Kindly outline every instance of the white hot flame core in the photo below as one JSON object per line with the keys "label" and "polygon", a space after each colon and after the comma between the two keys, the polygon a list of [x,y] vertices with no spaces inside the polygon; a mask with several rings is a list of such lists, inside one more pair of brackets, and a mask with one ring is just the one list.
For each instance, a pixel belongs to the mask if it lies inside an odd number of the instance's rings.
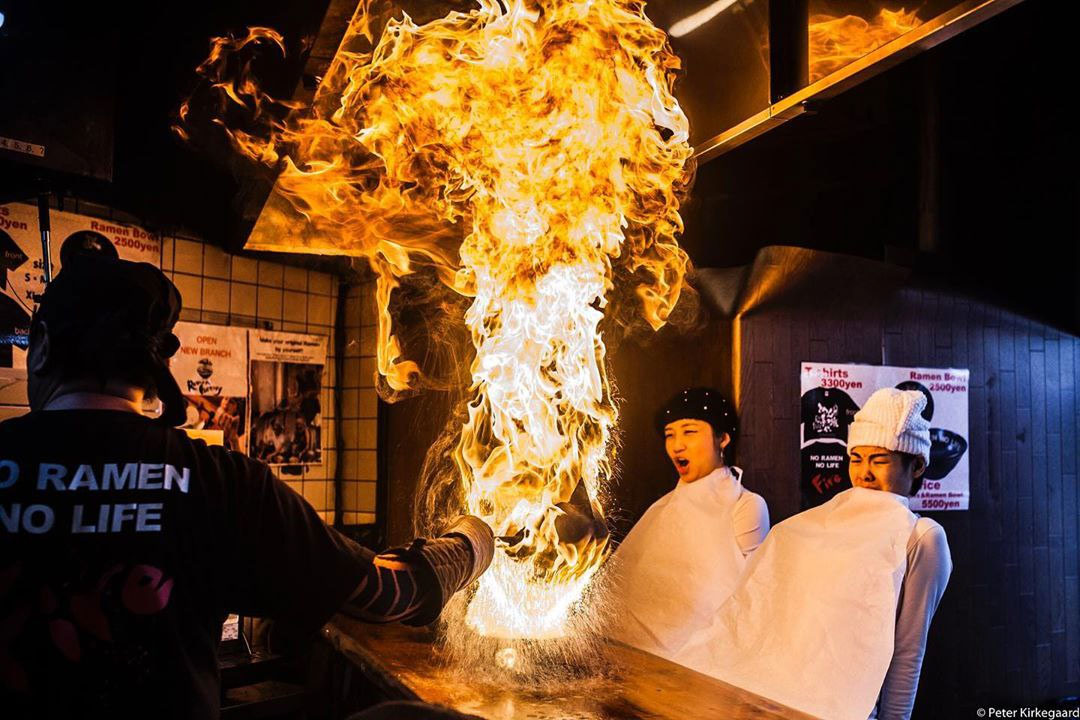
{"label": "white hot flame core", "polygon": [[[603,370],[603,346],[597,329],[605,284],[605,265],[555,266],[537,280],[532,294],[523,296],[497,284],[482,265],[477,270],[477,296],[466,317],[478,352],[472,370],[477,393],[459,447],[463,476],[471,480],[467,485],[468,511],[483,517],[500,536],[524,531],[523,543],[554,556],[537,557],[544,571],[534,562],[519,562],[502,552],[482,579],[466,618],[481,634],[514,637],[544,637],[561,635],[570,607],[580,596],[598,564],[595,556],[604,550],[603,541],[582,547],[560,541],[553,522],[560,515],[555,503],[566,502],[579,481],[584,482],[589,497],[596,497],[599,483],[607,477],[607,446],[616,416]],[[495,442],[479,439],[486,432]]]}

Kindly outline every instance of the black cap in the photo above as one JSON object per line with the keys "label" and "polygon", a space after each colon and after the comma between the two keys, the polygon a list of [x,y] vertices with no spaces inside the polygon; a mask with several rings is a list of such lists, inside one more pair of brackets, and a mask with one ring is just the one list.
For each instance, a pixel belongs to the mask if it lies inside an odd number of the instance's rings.
{"label": "black cap", "polygon": [[663,437],[667,424],[684,419],[695,419],[707,422],[711,425],[717,438],[723,433],[728,433],[733,440],[737,431],[737,420],[734,407],[719,391],[707,387],[686,388],[671,397],[657,412],[654,419],[657,432]]}
{"label": "black cap", "polygon": [[[75,352],[91,332],[102,334],[101,340],[116,353],[142,363],[154,382],[158,395],[164,406],[161,421],[171,426],[180,425],[185,419],[185,402],[179,387],[168,368],[168,360],[179,350],[179,339],[172,333],[182,306],[180,293],[172,282],[154,265],[123,260],[105,253],[76,253],[71,256],[52,282],[46,286],[33,321],[43,320],[48,326],[50,339],[60,354]],[[79,358],[68,355],[68,360],[78,362]]]}
{"label": "black cap", "polygon": [[61,266],[69,265],[73,257],[78,254],[100,254],[115,259],[119,259],[118,252],[113,244],[102,234],[89,230],[80,230],[70,235],[61,245],[60,256]]}

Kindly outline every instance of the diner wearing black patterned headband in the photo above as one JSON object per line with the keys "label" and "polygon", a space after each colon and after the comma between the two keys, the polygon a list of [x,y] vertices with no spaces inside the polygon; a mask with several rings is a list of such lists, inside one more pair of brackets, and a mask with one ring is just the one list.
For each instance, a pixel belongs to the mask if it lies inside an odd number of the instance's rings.
{"label": "diner wearing black patterned headband", "polygon": [[744,487],[742,470],[729,464],[738,426],[734,406],[718,391],[711,388],[688,388],[677,393],[655,414],[655,425],[679,478],[675,487],[651,506],[626,537],[612,558],[611,578],[615,585],[616,621],[610,635],[631,645],[663,657],[671,658],[695,629],[707,623],[733,590],[751,553],[759,546],[769,529],[768,509],[763,498]]}

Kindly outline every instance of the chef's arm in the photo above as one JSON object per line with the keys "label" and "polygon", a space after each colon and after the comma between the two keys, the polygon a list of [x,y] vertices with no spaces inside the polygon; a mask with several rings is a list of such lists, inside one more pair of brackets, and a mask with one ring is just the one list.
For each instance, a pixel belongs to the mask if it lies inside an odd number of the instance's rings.
{"label": "chef's arm", "polygon": [[373,557],[363,577],[342,611],[364,621],[378,623],[399,621],[411,625],[423,625],[433,621],[453,594],[469,585],[487,569],[493,556],[494,542],[491,530],[483,521],[471,516],[462,516],[453,522],[443,535],[434,539],[417,539],[407,546],[389,550]]}
{"label": "chef's arm", "polygon": [[909,552],[907,572],[903,582],[896,628],[894,653],[880,694],[878,720],[908,720],[913,710],[930,623],[946,587],[952,568],[951,556],[944,530],[935,524],[921,536]]}

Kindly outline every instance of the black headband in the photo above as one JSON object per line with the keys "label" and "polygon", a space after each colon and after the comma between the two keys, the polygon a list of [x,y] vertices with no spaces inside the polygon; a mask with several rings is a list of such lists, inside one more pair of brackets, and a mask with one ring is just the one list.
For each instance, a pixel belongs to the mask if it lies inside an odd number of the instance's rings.
{"label": "black headband", "polygon": [[695,419],[707,422],[711,425],[717,438],[723,433],[727,433],[734,439],[737,432],[737,420],[734,406],[717,390],[705,387],[684,389],[673,396],[655,413],[654,421],[657,432],[662,436],[668,424],[682,419]]}

